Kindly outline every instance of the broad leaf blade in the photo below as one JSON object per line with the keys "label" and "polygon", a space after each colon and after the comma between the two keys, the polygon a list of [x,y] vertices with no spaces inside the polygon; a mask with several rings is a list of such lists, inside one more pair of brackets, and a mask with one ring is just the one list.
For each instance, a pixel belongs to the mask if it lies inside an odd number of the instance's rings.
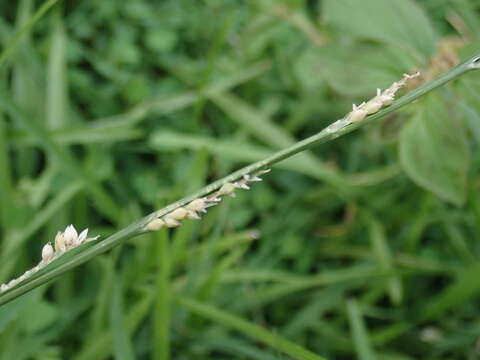
{"label": "broad leaf blade", "polygon": [[455,109],[441,101],[438,97],[430,96],[422,105],[419,110],[402,131],[400,139],[400,158],[402,166],[411,179],[421,186],[437,195],[441,198],[459,206],[463,204],[465,200],[469,162],[470,158],[466,134],[461,120],[455,113]]}
{"label": "broad leaf blade", "polygon": [[431,24],[422,9],[410,0],[395,1],[375,0],[341,0],[327,0],[322,3],[325,21],[342,31],[357,38],[371,39],[391,44],[402,48],[421,58],[429,57],[434,53],[437,37]]}

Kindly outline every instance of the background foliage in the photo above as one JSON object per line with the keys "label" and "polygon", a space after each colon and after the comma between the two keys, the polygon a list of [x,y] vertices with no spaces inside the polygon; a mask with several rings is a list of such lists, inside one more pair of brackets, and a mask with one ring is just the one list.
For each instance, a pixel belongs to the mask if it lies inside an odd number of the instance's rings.
{"label": "background foliage", "polygon": [[[478,294],[480,212],[478,147],[480,143],[479,75],[472,72],[453,84],[360,131],[279,164],[263,183],[211,210],[201,222],[191,222],[174,231],[136,238],[0,309],[0,359],[321,359],[475,359],[480,356]],[[475,0],[361,0],[147,1],[60,1],[23,37],[0,70],[0,184],[1,226],[0,281],[8,280],[38,262],[41,246],[69,223],[105,236],[146,214],[243,165],[315,132],[347,113],[351,105],[373,96],[376,87],[384,88],[404,73],[420,69],[426,82],[479,48],[480,25],[479,6]],[[0,38],[3,48],[42,3],[30,0],[0,3]]]}

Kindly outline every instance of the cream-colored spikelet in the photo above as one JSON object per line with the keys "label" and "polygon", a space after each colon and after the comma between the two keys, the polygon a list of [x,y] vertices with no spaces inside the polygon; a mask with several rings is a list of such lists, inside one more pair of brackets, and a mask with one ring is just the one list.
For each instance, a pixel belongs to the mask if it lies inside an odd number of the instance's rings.
{"label": "cream-colored spikelet", "polygon": [[182,220],[188,219],[192,219],[196,220],[200,219],[200,214],[206,213],[208,208],[216,205],[221,202],[223,196],[228,196],[235,197],[235,191],[238,189],[250,190],[249,183],[262,181],[260,176],[269,172],[271,169],[259,170],[254,174],[245,174],[241,180],[234,182],[226,182],[217,190],[204,197],[194,199],[183,207],[179,207],[167,214],[152,220],[145,225],[144,230],[149,231],[156,231],[165,227],[168,228],[172,228],[180,226]]}
{"label": "cream-colored spikelet", "polygon": [[394,82],[391,86],[383,91],[381,89],[377,89],[377,95],[371,99],[367,102],[364,102],[358,106],[353,103],[353,108],[351,112],[347,115],[346,120],[346,124],[353,123],[361,121],[368,115],[373,114],[379,111],[383,107],[391,105],[395,98],[396,93],[402,88],[407,85],[408,81],[415,78],[421,74],[419,72],[412,74],[404,74],[402,79],[398,82]]}
{"label": "cream-colored spikelet", "polygon": [[8,282],[0,285],[0,293],[7,291],[19,283],[27,279],[44,267],[68,251],[84,243],[98,239],[99,236],[88,238],[88,229],[83,230],[79,235],[73,225],[69,225],[63,232],[58,232],[55,237],[53,245],[49,242],[43,246],[41,253],[42,260],[34,267],[28,270],[19,277]]}
{"label": "cream-colored spikelet", "polygon": [[165,222],[160,218],[156,218],[148,223],[145,228],[145,230],[150,231],[157,231],[164,227],[165,226]]}
{"label": "cream-colored spikelet", "polygon": [[51,244],[49,243],[47,243],[42,249],[42,261],[46,262],[50,262],[53,258],[55,254],[54,250]]}

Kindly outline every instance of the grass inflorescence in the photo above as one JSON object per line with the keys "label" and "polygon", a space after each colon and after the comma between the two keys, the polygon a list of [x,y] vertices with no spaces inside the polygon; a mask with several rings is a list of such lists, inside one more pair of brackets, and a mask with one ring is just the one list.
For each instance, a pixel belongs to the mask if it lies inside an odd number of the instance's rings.
{"label": "grass inflorescence", "polygon": [[[271,359],[447,359],[475,358],[478,354],[478,244],[480,217],[478,190],[479,105],[478,61],[476,41],[480,30],[475,0],[442,3],[435,0],[298,1],[192,2],[138,0],[134,2],[78,2],[24,0],[1,6],[0,103],[0,230],[0,359]],[[88,241],[86,232],[77,233],[71,224],[101,237]]]}

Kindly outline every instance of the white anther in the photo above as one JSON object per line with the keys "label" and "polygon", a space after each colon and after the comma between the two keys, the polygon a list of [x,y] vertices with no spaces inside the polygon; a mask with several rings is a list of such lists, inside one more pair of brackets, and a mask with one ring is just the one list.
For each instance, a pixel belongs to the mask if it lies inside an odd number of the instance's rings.
{"label": "white anther", "polygon": [[417,77],[420,76],[420,72],[418,70],[416,73],[412,74],[403,74],[403,75],[406,80],[409,80]]}

